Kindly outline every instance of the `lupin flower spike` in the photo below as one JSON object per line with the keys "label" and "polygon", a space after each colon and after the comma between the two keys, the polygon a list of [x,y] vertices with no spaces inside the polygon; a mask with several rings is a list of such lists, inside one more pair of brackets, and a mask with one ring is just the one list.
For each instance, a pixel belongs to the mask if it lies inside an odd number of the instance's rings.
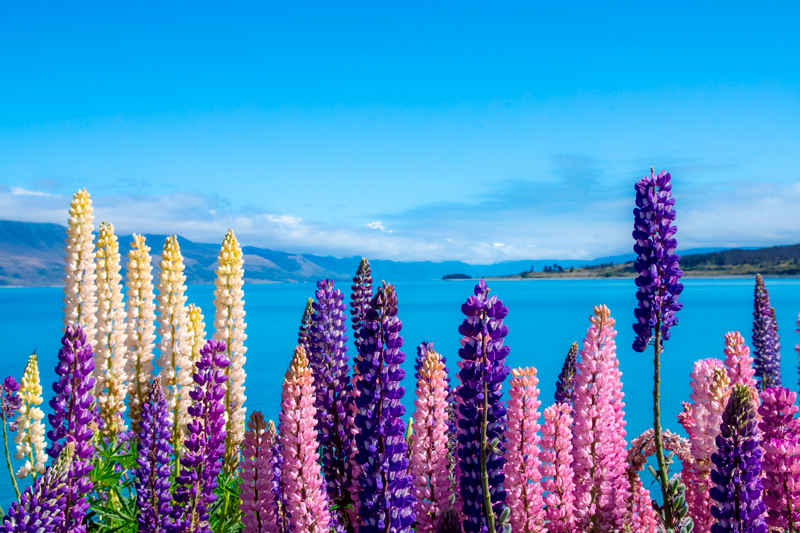
{"label": "lupin flower spike", "polygon": [[757,383],[754,377],[756,371],[753,366],[753,360],[743,338],[737,331],[725,334],[725,346],[724,353],[726,357],[724,362],[726,367],[731,386],[740,385],[745,385],[755,390]]}
{"label": "lupin flower spike", "polygon": [[464,517],[465,533],[494,532],[505,526],[508,513],[505,506],[506,492],[502,486],[504,479],[503,468],[504,464],[502,439],[507,428],[507,414],[502,397],[502,385],[511,370],[504,362],[511,348],[503,344],[509,328],[503,322],[509,310],[496,296],[490,297],[486,282],[482,280],[474,287],[474,294],[460,307],[465,318],[458,331],[463,336],[458,375],[460,383],[456,391],[458,406],[458,427],[457,468],[459,472],[459,488],[462,502],[461,511]]}
{"label": "lupin flower spike", "polygon": [[575,532],[572,438],[572,407],[565,403],[557,403],[545,409],[544,414],[545,423],[542,428],[541,459],[542,488],[547,493],[544,497],[548,531],[552,533],[571,533]]}
{"label": "lupin flower spike", "polygon": [[228,228],[219,253],[214,292],[216,312],[214,323],[214,339],[224,342],[227,347],[227,356],[230,361],[229,377],[226,386],[225,406],[227,419],[225,449],[224,472],[229,475],[237,470],[239,458],[239,445],[244,437],[246,412],[245,401],[245,382],[246,374],[244,369],[246,348],[243,343],[247,339],[244,306],[244,261],[241,247],[232,230]]}
{"label": "lupin flower spike", "polygon": [[251,414],[247,427],[242,445],[242,454],[241,473],[242,483],[240,491],[242,520],[244,527],[244,533],[278,533],[278,504],[273,489],[274,473],[273,464],[274,424],[271,424],[272,434],[267,430],[268,426],[259,410]]}
{"label": "lupin flower spike", "polygon": [[125,408],[124,402],[127,392],[127,377],[125,371],[127,356],[125,316],[121,281],[119,244],[112,225],[104,221],[100,225],[97,243],[96,261],[97,269],[97,327],[95,353],[96,390],[100,417],[103,422],[101,431],[104,436],[114,436],[127,430],[123,415]]}
{"label": "lupin flower spike", "polygon": [[48,403],[55,413],[48,416],[51,428],[47,435],[50,440],[50,446],[47,451],[51,458],[56,459],[66,444],[71,442],[75,444],[74,456],[67,483],[68,490],[65,496],[64,519],[63,527],[57,529],[56,533],[74,532],[79,533],[86,533],[85,515],[89,505],[85,497],[94,488],[89,474],[92,468],[91,460],[94,453],[92,424],[95,419],[95,411],[93,393],[95,379],[92,375],[94,370],[93,351],[80,326],[69,325],[62,340],[62,346],[58,354],[58,364],[55,371],[59,379],[52,385],[55,395]]}
{"label": "lupin flower spike", "polygon": [[616,354],[614,321],[605,305],[594,307],[594,316],[590,318],[592,324],[587,333],[577,370],[573,415],[573,449],[575,480],[575,505],[576,517],[582,530],[607,529],[622,529],[626,503],[630,489],[626,475],[626,451],[624,409],[621,374]]}
{"label": "lupin flower spike", "polygon": [[783,387],[773,387],[765,390],[761,395],[762,403],[758,410],[762,418],[759,426],[763,436],[762,448],[764,452],[763,470],[765,474],[763,478],[764,491],[763,500],[767,508],[766,524],[779,530],[796,531],[800,523],[800,419],[794,417],[799,410],[796,404],[797,394]]}
{"label": "lupin flower spike", "polygon": [[150,384],[153,377],[153,351],[155,336],[155,303],[150,248],[146,245],[145,238],[141,235],[134,234],[131,249],[128,254],[126,291],[127,297],[127,328],[128,366],[126,370],[129,378],[129,412],[132,432],[138,432],[142,406],[147,400]]}
{"label": "lupin flower spike", "polygon": [[314,380],[304,348],[298,346],[284,380],[283,386],[280,418],[281,422],[281,453],[283,461],[281,477],[285,490],[288,523],[293,531],[313,533],[325,533],[331,520],[320,468],[317,436]]}
{"label": "lupin flower spike", "polygon": [[8,469],[12,481],[12,485],[18,498],[21,495],[14,477],[13,468],[11,464],[8,443],[7,429],[13,432],[17,431],[17,423],[13,418],[16,411],[20,409],[22,401],[17,392],[20,386],[12,376],[7,376],[0,387],[0,415],[2,415],[2,426],[4,450]]}
{"label": "lupin flower spike", "polygon": [[17,421],[18,432],[14,439],[16,446],[16,459],[25,461],[24,465],[17,470],[16,477],[22,479],[29,475],[34,479],[45,472],[45,464],[47,460],[45,436],[45,427],[42,421],[44,414],[42,409],[38,407],[43,402],[36,351],[30,356],[21,380],[21,385],[19,395],[21,401]]}
{"label": "lupin flower spike", "polygon": [[448,466],[448,428],[447,405],[448,387],[446,381],[447,372],[441,356],[432,350],[425,353],[424,358],[418,372],[415,406],[416,410],[413,417],[410,452],[411,470],[413,476],[416,504],[417,532],[431,533],[443,512],[450,507],[451,485]]}
{"label": "lupin flower spike", "polygon": [[712,528],[712,533],[732,533],[736,532],[767,533],[768,529],[762,516],[766,510],[761,495],[763,489],[761,477],[763,451],[761,451],[755,413],[750,388],[744,385],[739,384],[734,387],[724,413],[720,434],[716,439],[718,451],[712,455],[713,468],[711,478],[714,485],[710,492],[711,498],[718,503],[710,509],[717,523]]}
{"label": "lupin flower spike", "polygon": [[190,417],[187,426],[187,435],[184,445],[185,450],[181,457],[181,469],[176,481],[178,487],[174,495],[175,505],[172,512],[174,527],[173,533],[210,533],[209,506],[218,498],[214,492],[218,485],[217,479],[222,467],[222,458],[225,448],[225,406],[223,400],[225,396],[224,386],[228,378],[226,372],[230,363],[226,356],[226,343],[213,340],[208,341],[202,351],[193,376],[194,387],[190,394],[192,403],[188,411]]}
{"label": "lupin flower spike", "polygon": [[578,349],[578,343],[574,342],[571,346],[564,363],[556,385],[555,403],[565,403],[571,406],[573,402]]}
{"label": "lupin flower spike", "polygon": [[309,297],[307,301],[301,321],[298,337],[298,344],[302,346],[310,353],[311,347],[310,348],[311,336],[311,329],[313,324],[312,319],[314,298]]}
{"label": "lupin flower spike", "polygon": [[780,364],[780,354],[775,345],[777,333],[777,324],[774,324],[774,313],[771,309],[769,294],[761,274],[757,274],[755,281],[753,334],[752,335],[754,365],[755,369],[755,376],[758,383],[758,390],[762,391],[769,387],[781,385]]}
{"label": "lupin flower spike", "polygon": [[171,441],[172,437],[172,417],[160,383],[160,378],[156,377],[149,393],[148,400],[142,407],[142,414],[138,439],[138,466],[135,470],[135,484],[137,496],[139,531],[143,533],[165,533],[170,531],[171,498],[170,487],[171,462],[173,450]]}
{"label": "lupin flower spike", "polygon": [[[795,347],[795,349],[798,354],[798,376],[800,376],[800,343],[798,343]],[[800,314],[798,314],[797,324],[798,328],[795,332],[800,333]],[[799,384],[800,382],[800,378],[798,382]]]}
{"label": "lupin flower spike", "polygon": [[267,443],[271,446],[272,454],[272,490],[277,509],[276,525],[279,533],[284,533],[289,526],[286,511],[286,504],[287,500],[284,494],[284,485],[281,478],[283,463],[280,444],[275,423],[270,419],[267,428]]}
{"label": "lupin flower spike", "polygon": [[65,328],[70,325],[80,325],[87,339],[87,343],[95,347],[97,290],[96,283],[95,250],[92,233],[94,228],[93,223],[93,210],[90,195],[83,189],[75,193],[70,205],[67,231],[65,264],[63,321]]}
{"label": "lupin flower spike", "polygon": [[7,533],[51,533],[59,531],[63,531],[65,503],[69,488],[68,484],[74,456],[75,442],[69,442],[62,450],[58,458],[47,470],[44,475],[36,479],[33,484],[23,492],[18,502],[13,503],[7,515],[0,526],[0,532]]}
{"label": "lupin flower spike", "polygon": [[534,533],[545,532],[545,516],[540,454],[539,419],[540,414],[538,410],[540,405],[537,372],[534,367],[512,369],[508,405],[508,428],[505,433],[505,463],[504,468],[506,493],[506,503],[510,511],[509,519],[512,531]]}
{"label": "lupin flower spike", "polygon": [[188,319],[188,343],[189,349],[187,353],[191,363],[191,369],[190,376],[194,374],[195,366],[196,362],[200,360],[201,356],[201,351],[205,344],[205,338],[206,336],[204,318],[201,308],[194,304],[189,304],[187,309]]}
{"label": "lupin flower spike", "polygon": [[351,298],[351,308],[350,312],[351,316],[352,326],[355,336],[356,350],[361,341],[358,336],[365,324],[371,300],[373,296],[371,270],[369,262],[366,257],[362,257],[355,277],[353,279]]}
{"label": "lupin flower spike", "polygon": [[360,393],[356,400],[357,414],[354,422],[359,431],[356,435],[357,455],[356,460],[364,470],[358,479],[361,487],[359,494],[361,524],[360,533],[376,533],[385,529],[398,533],[409,533],[415,520],[413,486],[407,455],[407,444],[404,437],[406,426],[403,420],[405,409],[401,403],[405,390],[400,384],[406,373],[401,367],[406,355],[401,350],[404,340],[400,335],[402,323],[397,316],[398,299],[394,287],[384,282],[371,301],[364,327],[358,335],[362,341],[359,347],[361,357],[357,364],[362,379],[356,384]]}

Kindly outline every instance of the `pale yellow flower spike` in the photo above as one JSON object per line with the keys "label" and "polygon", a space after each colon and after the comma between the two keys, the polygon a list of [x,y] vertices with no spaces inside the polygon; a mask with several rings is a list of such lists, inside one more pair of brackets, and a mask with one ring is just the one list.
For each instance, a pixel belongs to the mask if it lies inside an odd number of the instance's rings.
{"label": "pale yellow flower spike", "polygon": [[127,265],[127,333],[126,344],[128,349],[127,366],[126,370],[130,380],[128,388],[129,392],[128,403],[132,430],[138,433],[141,414],[141,407],[148,397],[150,381],[153,377],[153,351],[155,336],[155,303],[150,248],[146,245],[144,236],[134,234]]}
{"label": "pale yellow flower spike", "polygon": [[16,474],[17,479],[23,479],[29,475],[34,479],[45,472],[46,454],[45,427],[42,421],[45,413],[38,407],[43,401],[36,353],[34,352],[29,358],[21,380],[19,395],[22,401],[17,418],[18,431],[14,438],[16,445],[15,459],[24,460],[25,464],[19,468]]}
{"label": "pale yellow flower spike", "polygon": [[96,313],[96,277],[94,257],[93,228],[93,211],[90,195],[83,189],[74,194],[70,207],[66,241],[66,253],[65,262],[63,324],[66,331],[66,326],[76,324],[82,327],[88,342],[94,347],[96,343],[95,335]]}
{"label": "pale yellow flower spike", "polygon": [[119,244],[112,225],[104,221],[100,226],[97,242],[97,290],[98,300],[97,323],[97,343],[95,350],[96,397],[98,401],[100,416],[104,423],[101,431],[104,435],[113,436],[127,430],[123,415],[125,408],[124,402],[127,390],[126,375],[127,348],[126,344],[125,315],[121,282]]}
{"label": "pale yellow flower spike", "polygon": [[196,364],[200,359],[200,351],[203,347],[205,343],[205,324],[203,321],[204,317],[200,308],[194,304],[189,304],[187,311],[188,316],[186,353],[189,360],[189,364],[179,369],[178,373],[180,382],[182,386],[179,392],[181,396],[181,401],[179,404],[183,410],[178,417],[184,421],[184,429],[189,420],[188,408],[191,404],[191,399],[189,395],[193,387],[193,381],[192,377],[194,373]]}
{"label": "pale yellow flower spike", "polygon": [[182,436],[186,421],[189,397],[181,394],[181,388],[190,384],[186,377],[185,369],[190,368],[188,318],[185,293],[186,289],[183,259],[176,236],[170,235],[166,239],[161,257],[158,290],[158,333],[160,337],[159,349],[160,355],[158,362],[161,371],[160,375],[165,397],[173,416],[173,446],[178,456],[183,440]]}
{"label": "pale yellow flower spike", "polygon": [[224,472],[231,473],[237,469],[239,460],[238,448],[244,437],[246,409],[244,405],[245,399],[245,373],[244,369],[246,348],[243,344],[247,337],[245,333],[246,324],[244,320],[244,262],[241,248],[232,230],[228,229],[219,253],[214,292],[216,310],[214,324],[214,339],[225,342],[230,363],[229,376],[225,399],[227,423],[226,446],[224,460]]}

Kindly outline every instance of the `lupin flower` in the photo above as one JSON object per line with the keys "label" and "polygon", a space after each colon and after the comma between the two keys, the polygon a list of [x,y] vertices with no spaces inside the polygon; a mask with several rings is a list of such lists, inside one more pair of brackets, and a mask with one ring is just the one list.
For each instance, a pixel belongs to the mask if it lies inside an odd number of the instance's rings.
{"label": "lupin flower", "polygon": [[775,364],[773,380],[777,379],[779,383],[773,383],[773,386],[781,386],[781,352],[780,354],[781,349],[780,338],[776,316],[775,308],[771,306],[770,311],[771,316],[769,333],[772,341],[772,345]]}
{"label": "lupin flower", "polygon": [[313,324],[312,319],[314,298],[309,297],[307,301],[301,321],[298,337],[298,344],[304,347],[308,353],[311,349],[310,345],[311,339],[311,329]]}
{"label": "lupin flower", "polygon": [[123,415],[125,408],[124,404],[127,391],[127,377],[125,371],[127,356],[125,316],[121,281],[119,244],[112,225],[104,221],[100,225],[97,242],[96,262],[97,268],[97,328],[95,354],[96,391],[100,418],[104,421],[101,430],[104,436],[114,436],[127,430]]}
{"label": "lupin flower", "polygon": [[394,286],[384,283],[377,291],[370,304],[364,327],[359,334],[361,341],[359,348],[361,357],[357,364],[361,378],[357,385],[360,394],[355,401],[358,412],[355,418],[355,424],[359,431],[356,435],[357,454],[356,461],[362,465],[363,473],[358,477],[361,488],[359,493],[361,525],[360,533],[368,533],[390,530],[394,533],[409,533],[415,520],[413,486],[407,455],[407,445],[404,435],[406,426],[402,418],[406,411],[401,402],[405,389],[400,384],[406,373],[400,366],[406,359],[402,351],[403,339],[400,335],[402,323],[397,316],[397,297]]}
{"label": "lupin flower", "polygon": [[769,387],[781,385],[780,366],[780,353],[775,347],[777,332],[777,324],[773,324],[775,312],[771,311],[769,293],[761,274],[757,274],[755,281],[753,333],[752,337],[755,374],[758,384],[758,389],[762,391]]}
{"label": "lupin flower", "polygon": [[190,400],[189,396],[180,389],[191,386],[192,376],[190,372],[193,366],[189,359],[188,318],[185,293],[186,289],[183,258],[176,235],[168,235],[161,255],[158,291],[158,332],[161,341],[158,346],[160,353],[159,361],[161,382],[172,418],[172,445],[177,459],[180,453]]}
{"label": "lupin flower", "polygon": [[533,367],[513,369],[509,393],[510,398],[507,405],[508,413],[508,427],[505,433],[505,469],[506,504],[510,510],[509,520],[513,531],[523,533],[543,533],[545,529],[545,516],[540,454],[539,415],[538,409],[540,405],[537,372]]}
{"label": "lupin flower", "polygon": [[351,482],[348,478],[347,463],[350,446],[347,418],[351,416],[346,404],[350,395],[350,386],[348,358],[344,296],[335,286],[331,280],[317,282],[316,301],[313,305],[309,365],[313,374],[316,400],[318,439],[322,455],[321,462],[328,496],[341,512],[336,512],[337,523],[348,524],[349,518],[343,509],[353,504],[348,491]]}
{"label": "lupin flower", "polygon": [[292,531],[314,533],[322,533],[326,531],[331,520],[323,485],[323,480],[320,468],[317,436],[314,380],[304,348],[298,345],[295,350],[293,358],[284,380],[283,386],[280,418],[281,428],[280,440],[283,463],[281,477],[284,487],[288,524]]}
{"label": "lupin flower", "polygon": [[424,358],[418,372],[415,406],[416,410],[413,417],[413,431],[411,436],[410,457],[416,503],[417,532],[431,533],[443,512],[450,507],[451,483],[449,477],[448,460],[448,432],[447,402],[448,390],[446,379],[447,372],[442,357],[436,352],[432,350],[425,353]]}
{"label": "lupin flower", "polygon": [[75,442],[69,442],[62,450],[58,458],[44,474],[35,480],[33,484],[24,491],[18,501],[12,504],[0,527],[0,532],[7,533],[52,533],[63,530],[65,505],[66,499],[69,492],[69,482],[75,448]]}
{"label": "lupin flower", "polygon": [[711,507],[711,512],[717,523],[712,528],[712,533],[731,533],[736,532],[767,533],[768,529],[762,516],[766,510],[761,495],[763,489],[761,477],[763,451],[760,447],[755,411],[749,387],[739,384],[735,385],[723,415],[721,431],[716,440],[718,451],[712,455],[713,468],[711,478],[714,485],[710,492],[711,498],[719,503]]}
{"label": "lupin flower", "polygon": [[243,343],[247,339],[244,306],[244,293],[242,289],[244,282],[244,262],[241,247],[232,230],[228,228],[219,253],[215,282],[214,303],[216,308],[213,339],[224,342],[227,347],[227,356],[230,361],[229,377],[226,386],[225,406],[226,410],[226,432],[224,470],[226,474],[234,473],[238,467],[239,455],[239,445],[244,437],[246,412],[245,401],[245,382],[246,374],[244,369],[246,348]]}
{"label": "lupin flower", "polygon": [[435,528],[435,533],[462,533],[461,521],[457,512],[451,508],[446,510],[440,515]]}
{"label": "lupin flower", "polygon": [[278,533],[278,502],[275,497],[273,482],[274,473],[273,466],[274,424],[271,424],[272,434],[268,430],[268,425],[260,411],[256,411],[251,414],[247,427],[242,445],[242,452],[241,475],[242,483],[240,492],[242,520],[244,527],[244,533]]}
{"label": "lupin flower", "polygon": [[150,248],[146,245],[145,238],[141,235],[134,234],[131,249],[128,254],[126,291],[127,297],[127,333],[126,342],[128,349],[128,366],[126,370],[129,379],[129,414],[132,432],[138,432],[142,405],[146,402],[153,373],[153,351],[155,336],[155,303]]}
{"label": "lupin flower", "polygon": [[201,308],[194,304],[189,304],[187,311],[188,321],[187,325],[188,331],[188,348],[187,352],[191,365],[191,370],[190,375],[194,375],[194,366],[201,357],[201,351],[205,344],[205,338],[206,336],[204,318]]}
{"label": "lupin flower", "polygon": [[556,403],[565,403],[571,406],[573,402],[578,349],[578,343],[574,342],[571,346],[564,363],[556,385],[555,400]]}
{"label": "lupin flower", "polygon": [[274,422],[270,419],[267,429],[267,441],[270,443],[272,452],[272,490],[277,509],[276,525],[279,533],[285,533],[288,529],[288,521],[286,513],[286,499],[284,493],[284,485],[282,479],[282,469],[283,463],[278,433]]}
{"label": "lupin flower", "polygon": [[731,387],[738,385],[745,385],[755,390],[757,383],[754,377],[756,371],[753,365],[754,361],[750,354],[750,350],[745,344],[744,338],[737,331],[730,332],[725,335],[725,346],[724,353],[726,357],[724,362],[726,367]]}
{"label": "lupin flower", "polygon": [[89,343],[94,348],[96,329],[96,281],[95,250],[92,233],[94,228],[92,203],[89,193],[82,189],[75,193],[70,204],[65,250],[66,254],[65,260],[63,324],[65,328],[70,325],[80,325]]}
{"label": "lupin flower", "polygon": [[460,476],[459,487],[462,503],[461,511],[464,517],[465,533],[494,532],[498,526],[497,522],[505,512],[506,491],[502,487],[504,479],[503,468],[504,464],[502,439],[507,428],[507,412],[502,399],[502,385],[511,370],[504,362],[511,349],[503,344],[509,328],[502,322],[509,310],[496,296],[488,297],[489,289],[482,279],[474,289],[474,294],[460,308],[466,317],[458,331],[463,336],[458,375],[460,383],[456,391],[458,406],[458,434],[457,462]]}
{"label": "lupin flower", "polygon": [[764,473],[763,480],[764,489],[763,500],[767,508],[766,523],[773,528],[789,531],[800,525],[800,419],[794,418],[799,409],[795,403],[797,394],[783,387],[773,387],[765,390],[761,395],[762,403],[758,410],[762,418],[759,426],[763,436],[762,448],[764,452],[763,469]]}
{"label": "lupin flower", "polygon": [[44,414],[42,409],[38,407],[43,401],[36,353],[34,352],[29,358],[21,380],[19,395],[21,403],[18,413],[17,422],[18,432],[13,440],[17,443],[15,458],[19,460],[24,460],[25,464],[16,472],[17,479],[23,479],[30,474],[33,479],[45,472],[45,464],[47,460],[45,436],[45,427],[42,421]]}
{"label": "lupin flower", "polygon": [[17,393],[19,390],[20,386],[12,376],[7,376],[0,387],[0,415],[2,415],[2,428],[4,449],[8,470],[11,477],[12,485],[18,498],[20,493],[14,477],[13,468],[11,464],[8,443],[7,429],[13,432],[17,431],[17,421],[13,419],[15,412],[19,410],[22,404],[22,400]]}
{"label": "lupin flower", "polygon": [[173,450],[171,441],[172,437],[172,418],[167,401],[164,396],[159,376],[154,381],[148,396],[148,401],[143,405],[139,431],[137,435],[138,445],[137,467],[135,471],[135,484],[137,496],[139,532],[144,533],[164,533],[170,531],[171,498],[170,485],[171,462]]}
{"label": "lupin flower", "polygon": [[172,533],[210,533],[209,506],[218,498],[214,492],[218,485],[217,479],[222,466],[222,458],[225,448],[225,407],[223,401],[227,379],[226,371],[230,363],[226,356],[226,347],[223,341],[209,340],[201,352],[201,359],[197,363],[193,380],[195,385],[190,394],[192,403],[188,411],[190,418],[187,425],[187,436],[184,443],[185,450],[181,457],[181,469],[176,481],[178,487],[174,495],[175,505],[172,512],[174,524]]}
{"label": "lupin flower", "polygon": [[355,342],[357,351],[361,341],[358,336],[365,324],[371,300],[373,296],[372,285],[371,268],[367,257],[362,257],[351,287],[351,310],[350,310],[352,325],[355,335]]}
{"label": "lupin flower", "polygon": [[[795,349],[798,354],[798,376],[800,376],[800,343],[798,343],[795,347]],[[800,314],[798,314],[797,324],[798,328],[795,332],[800,333]],[[799,382],[800,384],[800,379]]]}
{"label": "lupin flower", "polygon": [[606,306],[597,306],[585,339],[577,374],[574,398],[573,450],[575,479],[575,510],[578,523],[584,531],[597,531],[622,528],[626,502],[630,489],[626,475],[626,452],[624,407],[621,378],[614,339],[617,333],[613,327],[615,322]]}
{"label": "lupin flower", "polygon": [[95,383],[92,347],[87,340],[80,326],[69,325],[62,340],[62,346],[58,354],[58,364],[55,369],[58,379],[53,386],[55,396],[48,402],[54,413],[48,416],[51,428],[47,435],[51,443],[46,453],[55,460],[67,443],[74,443],[75,447],[72,465],[67,482],[68,490],[65,496],[64,519],[63,527],[56,529],[57,533],[86,533],[85,514],[89,506],[85,496],[94,488],[89,474],[92,468],[91,459],[94,453],[92,424],[95,418],[93,391]]}
{"label": "lupin flower", "polygon": [[546,493],[544,500],[546,507],[547,528],[550,533],[571,533],[575,532],[573,463],[572,444],[572,407],[566,403],[557,403],[544,409],[545,424],[542,426],[541,459],[542,488]]}

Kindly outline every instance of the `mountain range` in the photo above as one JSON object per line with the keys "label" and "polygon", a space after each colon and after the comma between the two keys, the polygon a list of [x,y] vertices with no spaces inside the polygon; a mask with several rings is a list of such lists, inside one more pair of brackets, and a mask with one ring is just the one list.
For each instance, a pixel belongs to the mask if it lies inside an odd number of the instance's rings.
{"label": "mountain range", "polygon": [[[66,227],[57,224],[16,222],[0,220],[0,286],[36,287],[41,286],[62,286]],[[320,279],[351,280],[359,264],[360,257],[339,258],[278,251],[243,245],[246,283],[294,282],[315,281]],[[609,263],[622,263],[635,259],[635,254],[630,254],[598,258],[591,260],[568,260],[558,259],[509,261],[486,265],[472,265],[459,261],[429,262],[404,262],[385,260],[370,260],[374,280],[405,281],[440,280],[444,275],[457,273],[475,277],[499,276],[530,270],[541,270],[544,266],[556,263],[566,268]],[[184,259],[187,284],[211,284],[214,280],[219,244],[197,243],[179,236],[178,239]],[[144,235],[154,258],[153,267],[158,270],[158,257],[167,235]],[[119,236],[123,267],[132,239],[130,235]],[[683,251],[684,255],[716,252],[724,248],[699,248]]]}

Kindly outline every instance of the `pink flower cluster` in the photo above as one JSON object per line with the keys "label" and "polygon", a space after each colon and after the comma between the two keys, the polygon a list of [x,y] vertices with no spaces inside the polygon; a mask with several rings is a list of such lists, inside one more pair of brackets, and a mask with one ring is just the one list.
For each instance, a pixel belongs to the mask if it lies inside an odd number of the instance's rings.
{"label": "pink flower cluster", "polygon": [[542,433],[541,472],[543,479],[542,489],[548,493],[543,499],[546,506],[546,518],[548,522],[548,530],[552,533],[572,533],[575,528],[574,505],[574,487],[572,461],[572,427],[571,407],[564,403],[557,403],[546,408],[544,412],[545,425],[541,428]]}
{"label": "pink flower cluster", "polygon": [[241,477],[242,481],[240,494],[242,517],[244,528],[244,533],[278,533],[278,506],[273,493],[274,472],[272,467],[273,459],[273,448],[276,435],[267,431],[267,425],[260,411],[255,411],[250,417],[242,444],[243,460],[241,464]]}

